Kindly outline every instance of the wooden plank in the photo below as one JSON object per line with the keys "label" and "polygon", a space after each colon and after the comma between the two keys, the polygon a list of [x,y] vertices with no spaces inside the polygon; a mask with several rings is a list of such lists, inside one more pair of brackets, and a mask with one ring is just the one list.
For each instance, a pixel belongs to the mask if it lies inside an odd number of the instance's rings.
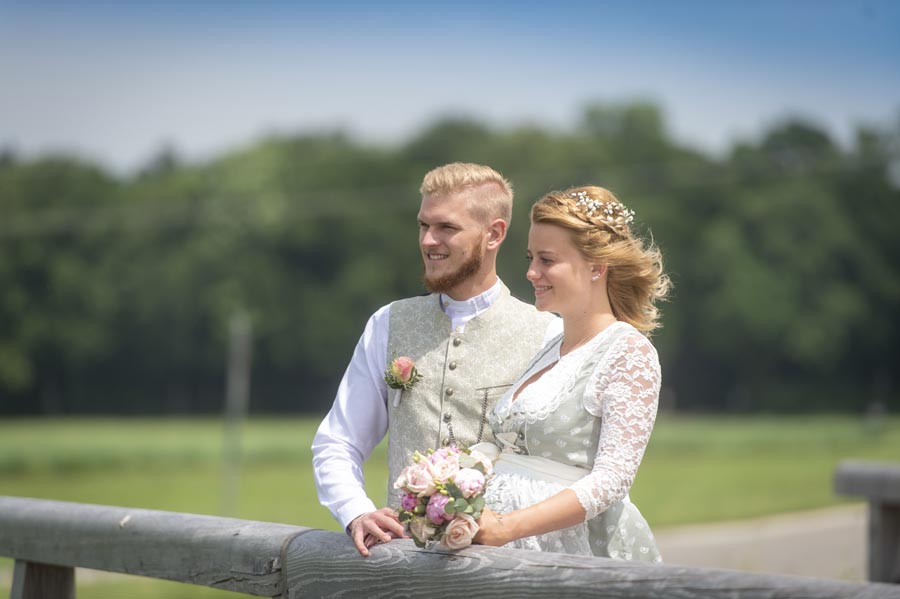
{"label": "wooden plank", "polygon": [[839,494],[855,496],[862,496],[885,503],[895,503],[900,504],[900,463],[888,462],[844,461],[839,464],[836,470],[834,479],[835,491]]}
{"label": "wooden plank", "polygon": [[16,560],[14,570],[10,599],[75,599],[75,573],[74,568],[57,566],[39,563]]}
{"label": "wooden plank", "polygon": [[184,582],[261,596],[276,597],[283,594],[281,550],[294,535],[310,529],[288,525],[170,512],[0,496],[0,555],[27,561],[70,567],[75,566]]}
{"label": "wooden plank", "polygon": [[811,578],[649,564],[608,559],[485,547],[472,547],[457,553],[418,550],[410,540],[400,540],[374,547],[369,558],[360,557],[345,534],[311,530],[295,536],[286,549],[284,566],[289,599],[364,596],[374,598],[432,598],[437,593],[472,599],[551,597],[555,599],[588,597],[662,599],[726,598],[759,599],[794,597],[814,599],[900,599],[900,586],[877,584],[860,584]]}
{"label": "wooden plank", "polygon": [[860,584],[810,578],[638,563],[597,558],[475,546],[458,553],[419,550],[407,539],[375,547],[368,559],[359,556],[347,535],[300,527],[178,513],[0,496],[0,554],[18,559],[12,596],[25,598],[29,561],[59,567],[59,572],[78,566],[192,583],[262,596],[299,598],[345,596],[432,598],[436,590],[452,590],[453,595],[474,599],[503,597],[591,597],[663,599],[805,597],[811,599],[900,599],[900,585]]}

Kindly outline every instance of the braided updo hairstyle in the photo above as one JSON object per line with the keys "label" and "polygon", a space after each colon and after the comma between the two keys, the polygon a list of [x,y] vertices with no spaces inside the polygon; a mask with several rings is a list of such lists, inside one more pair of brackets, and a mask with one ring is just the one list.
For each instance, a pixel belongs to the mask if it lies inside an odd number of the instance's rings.
{"label": "braided updo hairstyle", "polygon": [[661,251],[651,242],[647,243],[632,234],[630,225],[634,213],[623,206],[610,190],[595,186],[582,186],[548,193],[534,204],[531,210],[531,222],[559,226],[569,231],[574,245],[588,263],[607,265],[607,292],[615,317],[630,324],[647,335],[659,327],[659,312],[654,303],[665,298],[670,286],[670,280],[663,272]]}

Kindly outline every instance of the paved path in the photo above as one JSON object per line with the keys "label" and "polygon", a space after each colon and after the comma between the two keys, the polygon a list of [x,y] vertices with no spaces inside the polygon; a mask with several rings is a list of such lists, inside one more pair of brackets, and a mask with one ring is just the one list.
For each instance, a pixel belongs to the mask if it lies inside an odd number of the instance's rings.
{"label": "paved path", "polygon": [[665,563],[673,564],[820,577],[864,582],[866,578],[866,537],[867,513],[865,503],[738,521],[666,528],[654,531]]}

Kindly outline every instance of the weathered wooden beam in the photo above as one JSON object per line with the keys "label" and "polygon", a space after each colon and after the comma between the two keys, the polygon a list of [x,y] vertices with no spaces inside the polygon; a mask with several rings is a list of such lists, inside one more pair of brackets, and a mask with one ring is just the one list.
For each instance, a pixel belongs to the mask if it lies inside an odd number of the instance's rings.
{"label": "weathered wooden beam", "polygon": [[77,566],[198,584],[262,596],[300,598],[347,596],[432,598],[438,588],[469,599],[505,597],[589,597],[665,599],[806,597],[812,599],[900,599],[900,586],[850,583],[820,579],[637,563],[597,558],[476,546],[457,553],[419,550],[408,539],[374,547],[369,558],[359,556],[347,535],[300,527],[178,513],[0,496],[0,555],[18,559],[15,592],[23,593],[30,561],[66,569]]}
{"label": "weathered wooden beam", "polygon": [[10,599],[75,599],[75,572],[73,567],[66,567],[16,560],[14,570]]}
{"label": "weathered wooden beam", "polygon": [[868,524],[868,576],[870,581],[879,582],[900,583],[900,464],[884,462],[845,461],[838,465],[835,474],[835,491],[840,494],[866,497],[869,505]]}
{"label": "weathered wooden beam", "polygon": [[294,535],[310,529],[288,525],[160,511],[0,496],[0,554],[24,561],[68,567],[75,566],[184,582],[267,597],[278,597],[284,594],[281,555],[282,548]]}
{"label": "weathered wooden beam", "polygon": [[837,493],[847,495],[864,496],[885,503],[893,503],[900,504],[900,463],[889,462],[845,461],[839,464],[835,471],[834,486]]}
{"label": "weathered wooden beam", "polygon": [[289,599],[362,596],[374,598],[428,598],[447,593],[468,599],[526,598],[537,597],[572,598],[713,599],[752,599],[798,597],[813,599],[900,599],[900,585],[862,584],[802,577],[659,565],[599,558],[485,547],[472,547],[456,553],[419,550],[409,540],[399,540],[373,548],[369,558],[360,557],[345,534],[311,530],[296,536],[286,548],[284,565]]}

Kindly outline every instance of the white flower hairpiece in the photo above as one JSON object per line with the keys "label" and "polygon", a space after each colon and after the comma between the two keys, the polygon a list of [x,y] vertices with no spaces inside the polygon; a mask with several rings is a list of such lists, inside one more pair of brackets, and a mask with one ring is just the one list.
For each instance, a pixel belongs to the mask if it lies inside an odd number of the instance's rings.
{"label": "white flower hairpiece", "polygon": [[601,202],[593,198],[586,191],[578,191],[569,193],[569,196],[577,200],[576,204],[582,213],[589,218],[598,217],[601,221],[619,234],[624,234],[624,227],[634,221],[635,212],[625,207],[621,204],[617,202]]}

